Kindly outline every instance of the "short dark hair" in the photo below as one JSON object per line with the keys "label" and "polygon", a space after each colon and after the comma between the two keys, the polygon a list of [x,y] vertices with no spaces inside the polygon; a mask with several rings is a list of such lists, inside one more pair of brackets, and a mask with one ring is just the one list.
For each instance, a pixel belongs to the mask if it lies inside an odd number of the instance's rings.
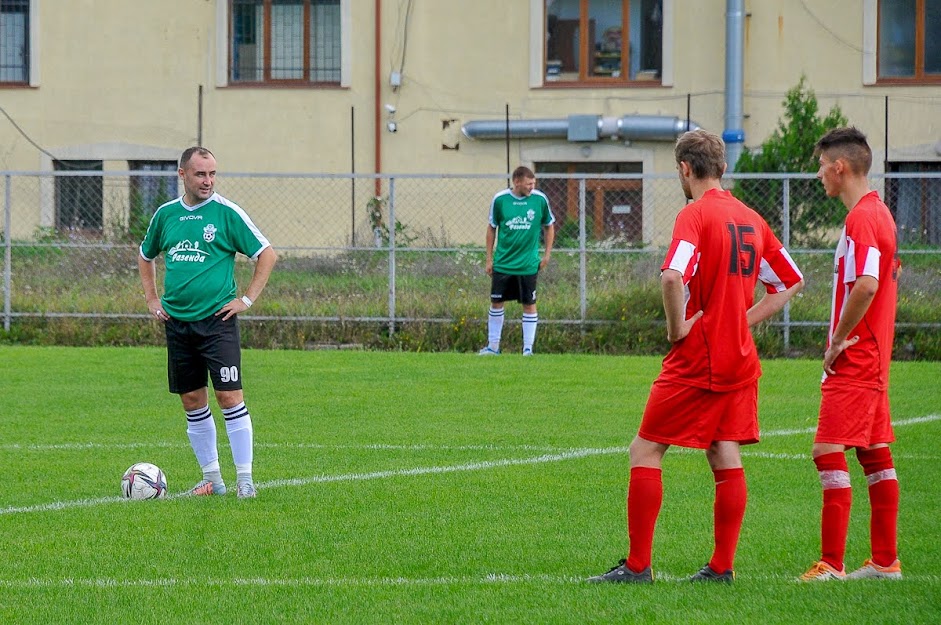
{"label": "short dark hair", "polygon": [[513,181],[525,178],[528,179],[535,179],[535,174],[530,168],[523,166],[519,166],[514,170],[512,174]]}
{"label": "short dark hair", "polygon": [[195,153],[204,157],[207,156],[214,156],[211,151],[206,148],[198,146],[195,146],[188,148],[182,153],[179,163],[180,169],[184,169]]}
{"label": "short dark hair", "polygon": [[719,135],[700,129],[686,132],[679,137],[674,149],[676,163],[686,162],[690,166],[693,176],[698,179],[720,179],[724,172],[726,163],[725,146]]}
{"label": "short dark hair", "polygon": [[829,130],[815,144],[814,157],[824,155],[833,160],[844,159],[856,175],[868,175],[872,162],[872,152],[865,135],[855,127],[842,127]]}

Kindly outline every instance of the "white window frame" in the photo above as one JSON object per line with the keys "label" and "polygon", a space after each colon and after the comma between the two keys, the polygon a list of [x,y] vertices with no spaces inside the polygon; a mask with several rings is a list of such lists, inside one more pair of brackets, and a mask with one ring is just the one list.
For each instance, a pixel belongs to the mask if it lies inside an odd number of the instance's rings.
{"label": "white window frame", "polygon": [[[216,87],[229,87],[229,0],[216,0]],[[352,13],[352,0],[340,0],[341,39],[340,86],[346,88],[351,87]],[[271,86],[272,83],[260,83],[252,86]]]}
{"label": "white window frame", "polygon": [[863,85],[875,85],[878,79],[877,62],[878,18],[878,0],[863,0],[863,26],[862,81]]}
{"label": "white window frame", "polygon": [[[544,38],[546,17],[545,12],[545,0],[530,0],[530,55],[529,87],[538,88],[545,86],[545,43]],[[662,6],[663,16],[662,45],[662,64],[660,86],[667,87],[672,87],[674,83],[674,66],[673,59],[674,37],[674,8],[675,0],[663,0]],[[632,88],[631,84],[615,83],[607,85],[593,83],[587,86],[598,88]]]}

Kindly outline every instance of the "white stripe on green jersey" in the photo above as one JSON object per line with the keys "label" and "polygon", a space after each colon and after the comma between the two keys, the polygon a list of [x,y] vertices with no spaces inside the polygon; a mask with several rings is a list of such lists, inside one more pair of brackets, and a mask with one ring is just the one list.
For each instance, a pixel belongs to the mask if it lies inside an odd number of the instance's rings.
{"label": "white stripe on green jersey", "polygon": [[531,275],[538,272],[540,260],[539,250],[542,227],[553,224],[555,219],[550,209],[548,199],[544,193],[535,189],[528,197],[516,197],[509,188],[495,194],[490,206],[489,225],[497,229],[497,239],[493,262],[495,271],[511,275]]}
{"label": "white stripe on green jersey", "polygon": [[140,249],[140,254],[145,260],[152,261],[163,251],[166,269],[162,305],[169,316],[184,321],[196,321],[211,316],[236,296],[237,290],[234,274],[235,254],[240,253],[254,259],[270,244],[241,207],[215,193],[210,198],[193,207],[185,205],[181,198],[165,203],[155,211]]}

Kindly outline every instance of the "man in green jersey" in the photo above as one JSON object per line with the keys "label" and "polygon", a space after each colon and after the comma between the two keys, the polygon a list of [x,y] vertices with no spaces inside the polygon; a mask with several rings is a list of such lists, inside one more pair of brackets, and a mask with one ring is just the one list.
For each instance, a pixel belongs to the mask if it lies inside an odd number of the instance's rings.
{"label": "man in green jersey", "polygon": [[[536,288],[538,272],[546,266],[550,258],[555,233],[553,225],[555,221],[545,194],[535,189],[535,173],[527,167],[520,166],[512,173],[512,187],[496,193],[491,203],[486,241],[486,273],[492,277],[488,326],[488,345],[479,351],[479,355],[499,355],[504,316],[504,301],[517,300],[523,305],[522,328],[524,357],[532,354],[538,320],[536,304]],[[544,232],[545,254],[540,258],[540,231]]]}
{"label": "man in green jersey", "polygon": [[[278,257],[269,242],[240,207],[214,192],[216,161],[211,152],[201,146],[184,150],[180,160],[179,174],[185,191],[182,197],[160,206],[154,213],[140,249],[138,264],[148,308],[152,315],[165,324],[168,354],[169,391],[180,395],[187,418],[187,433],[204,477],[189,492],[194,495],[222,495],[227,491],[221,475],[216,442],[216,428],[208,403],[207,372],[223,415],[236,469],[238,498],[254,497],[257,493],[252,479],[253,433],[251,418],[243,399],[240,344],[237,314],[247,310],[262,292]],[[236,251],[256,261],[253,276],[243,296],[238,297],[234,273]],[[155,259],[162,251],[166,267],[163,298],[157,295]]]}

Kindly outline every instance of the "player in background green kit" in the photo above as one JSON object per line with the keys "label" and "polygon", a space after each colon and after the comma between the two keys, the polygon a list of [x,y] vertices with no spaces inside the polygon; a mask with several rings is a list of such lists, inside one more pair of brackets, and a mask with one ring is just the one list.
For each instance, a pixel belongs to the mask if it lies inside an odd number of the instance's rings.
{"label": "player in background green kit", "polygon": [[[237,497],[243,498],[255,497],[256,491],[252,477],[253,445],[252,421],[243,398],[240,342],[237,314],[247,310],[260,295],[278,258],[269,242],[240,207],[214,192],[216,161],[211,152],[203,147],[191,147],[184,151],[180,160],[179,174],[186,192],[182,197],[162,205],[155,211],[141,246],[138,262],[143,288],[150,314],[164,323],[167,341],[169,391],[180,395],[187,418],[187,433],[204,477],[189,492],[194,495],[223,495],[226,491],[219,464],[215,423],[208,405],[207,372],[223,414],[237,474]],[[256,261],[253,276],[243,296],[238,297],[234,271],[237,251]],[[163,252],[166,269],[163,298],[157,294],[155,258]]]}
{"label": "player in background green kit", "polygon": [[[546,195],[535,189],[535,174],[528,167],[519,166],[512,174],[512,187],[496,193],[491,203],[486,241],[486,272],[492,278],[488,324],[488,345],[479,351],[479,355],[499,355],[504,316],[504,301],[517,300],[523,305],[522,325],[523,345],[523,356],[532,355],[538,321],[536,302],[537,273],[546,266],[550,258],[555,236],[554,219]],[[545,252],[540,259],[540,231],[544,232]]]}

